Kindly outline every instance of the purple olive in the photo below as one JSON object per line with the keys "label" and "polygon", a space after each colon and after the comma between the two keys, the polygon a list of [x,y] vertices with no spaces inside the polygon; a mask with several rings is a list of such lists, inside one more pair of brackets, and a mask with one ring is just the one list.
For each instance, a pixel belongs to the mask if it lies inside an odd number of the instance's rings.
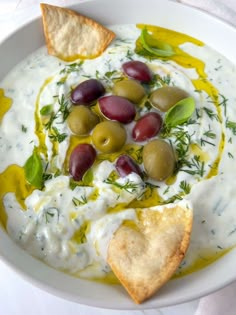
{"label": "purple olive", "polygon": [[90,79],[85,81],[84,81],[78,85],[72,90],[71,95],[71,100],[73,104],[78,105],[90,105],[105,93],[105,89],[101,82],[95,79]]}
{"label": "purple olive", "polygon": [[69,172],[72,176],[74,180],[78,181],[81,180],[86,171],[92,166],[95,160],[96,156],[96,152],[92,145],[88,144],[79,144],[79,145],[75,147],[70,156],[69,165]]}
{"label": "purple olive", "polygon": [[162,120],[161,116],[157,113],[153,112],[150,112],[139,119],[135,125],[132,132],[132,136],[135,141],[144,141],[153,137],[157,135],[160,130],[162,126]]}
{"label": "purple olive", "polygon": [[142,172],[138,165],[136,164],[132,158],[127,155],[121,155],[117,160],[115,166],[118,172],[121,177],[124,177],[128,175],[133,172],[141,176],[142,174]]}
{"label": "purple olive", "polygon": [[122,68],[125,74],[129,77],[144,83],[149,83],[152,79],[152,74],[150,70],[146,64],[140,61],[131,61],[124,63],[122,66]]}
{"label": "purple olive", "polygon": [[111,120],[115,120],[121,123],[127,124],[133,120],[136,114],[135,105],[123,97],[111,95],[109,96],[105,96],[99,99],[99,106],[102,113],[105,117]]}

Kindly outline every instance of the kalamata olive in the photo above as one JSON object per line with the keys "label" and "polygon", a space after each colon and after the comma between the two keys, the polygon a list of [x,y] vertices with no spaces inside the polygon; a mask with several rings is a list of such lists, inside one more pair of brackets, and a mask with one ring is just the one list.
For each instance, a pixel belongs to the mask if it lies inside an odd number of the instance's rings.
{"label": "kalamata olive", "polygon": [[105,96],[99,99],[99,106],[101,111],[104,116],[111,120],[115,120],[120,122],[126,124],[132,121],[134,118],[136,114],[135,105],[123,97],[111,95],[109,96]]}
{"label": "kalamata olive", "polygon": [[162,181],[168,177],[172,175],[175,167],[175,156],[172,147],[166,142],[163,140],[157,139],[151,141],[144,146],[143,153],[143,162],[147,175],[151,178],[155,180]]}
{"label": "kalamata olive", "polygon": [[74,180],[78,181],[81,180],[86,171],[92,166],[95,160],[96,156],[96,152],[92,145],[88,144],[79,144],[79,145],[75,147],[70,156],[69,165],[69,172],[72,176]]}
{"label": "kalamata olive", "polygon": [[162,124],[162,120],[161,116],[158,113],[152,112],[146,114],[138,120],[134,127],[132,131],[132,136],[135,141],[144,141],[153,137],[157,135],[161,128]]}
{"label": "kalamata olive", "polygon": [[131,61],[127,62],[122,65],[122,68],[125,74],[129,77],[144,83],[147,83],[151,81],[152,79],[152,74],[150,70],[146,64],[140,61]]}
{"label": "kalamata olive", "polygon": [[112,90],[113,94],[123,97],[134,103],[138,103],[142,100],[145,95],[145,91],[142,85],[136,81],[132,80],[123,80],[114,84],[113,88]]}
{"label": "kalamata olive", "polygon": [[152,105],[160,110],[160,111],[165,112],[167,111],[178,102],[183,99],[189,97],[189,94],[185,91],[180,88],[173,86],[165,86],[153,91],[150,97],[150,101]]}
{"label": "kalamata olive", "polygon": [[121,155],[117,160],[115,166],[118,172],[121,177],[124,177],[128,175],[133,172],[136,173],[141,176],[142,174],[142,172],[140,168],[135,162],[132,158],[127,155]]}
{"label": "kalamata olive", "polygon": [[122,148],[126,141],[126,131],[124,127],[120,124],[118,122],[112,121],[104,121],[98,124],[97,124],[92,133],[92,139],[93,143],[98,150],[104,153],[112,153],[118,151]]}
{"label": "kalamata olive", "polygon": [[71,100],[73,104],[78,105],[90,105],[105,93],[105,89],[101,82],[95,79],[91,79],[84,81],[74,88],[71,93]]}
{"label": "kalamata olive", "polygon": [[79,106],[73,106],[72,110],[67,119],[67,122],[69,127],[72,132],[73,133],[77,135],[84,135],[89,134],[91,130],[92,130],[99,121],[99,117],[94,113],[87,107],[83,105]]}

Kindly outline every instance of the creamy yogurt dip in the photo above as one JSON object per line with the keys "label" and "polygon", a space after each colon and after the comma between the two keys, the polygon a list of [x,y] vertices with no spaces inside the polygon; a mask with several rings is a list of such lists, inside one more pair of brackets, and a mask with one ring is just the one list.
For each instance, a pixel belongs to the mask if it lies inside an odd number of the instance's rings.
{"label": "creamy yogurt dip", "polygon": [[[3,200],[0,211],[2,220],[10,236],[22,247],[31,254],[53,267],[81,277],[97,279],[105,277],[110,271],[106,258],[108,244],[113,234],[123,222],[137,220],[135,208],[144,208],[159,205],[176,203],[182,200],[193,208],[194,214],[193,232],[189,250],[178,272],[183,274],[208,264],[234,246],[236,242],[236,220],[234,213],[236,198],[234,193],[236,181],[233,175],[236,170],[236,112],[234,111],[236,83],[236,67],[221,55],[198,41],[179,34],[181,50],[189,64],[184,63],[177,58],[162,59],[148,59],[135,53],[135,42],[141,31],[133,25],[112,26],[118,37],[113,43],[99,58],[68,64],[48,55],[45,47],[39,49],[16,66],[3,80],[0,85],[7,97],[13,99],[13,104],[3,117],[0,127],[0,179],[1,183],[0,196]],[[91,142],[90,137],[77,138],[72,135],[64,116],[71,106],[69,96],[72,87],[89,78],[97,78],[102,82],[109,94],[114,81],[123,75],[121,69],[122,64],[130,60],[139,60],[145,62],[156,76],[152,89],[167,85],[180,87],[186,91],[194,98],[196,109],[189,122],[172,129],[170,133],[157,135],[171,142],[176,152],[178,169],[177,175],[162,182],[157,182],[151,179],[145,180],[134,172],[123,178],[110,179],[115,170],[114,162],[121,152],[109,155],[98,154],[97,162],[88,173],[86,180],[78,186],[68,175],[68,156],[75,143]],[[23,166],[33,151],[37,147],[44,162],[45,178],[43,190],[34,189],[25,182]],[[133,144],[130,134],[135,122],[126,125],[128,137],[122,153],[130,154],[142,167],[141,150],[145,142]],[[56,114],[51,123],[58,133],[52,137],[39,112],[49,104]],[[146,102],[140,112],[157,111]],[[161,35],[165,36],[166,30],[159,30]],[[9,176],[15,177],[9,181]]]}

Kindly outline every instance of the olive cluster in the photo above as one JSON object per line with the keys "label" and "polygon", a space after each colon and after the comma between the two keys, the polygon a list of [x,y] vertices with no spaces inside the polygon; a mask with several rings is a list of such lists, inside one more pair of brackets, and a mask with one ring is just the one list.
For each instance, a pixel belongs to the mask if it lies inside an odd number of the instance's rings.
{"label": "olive cluster", "polygon": [[[67,120],[68,125],[73,134],[83,136],[91,133],[92,142],[94,146],[87,144],[80,144],[73,151],[70,157],[69,168],[70,173],[75,180],[81,180],[84,174],[92,165],[96,158],[96,151],[94,147],[99,151],[103,153],[113,153],[119,151],[124,145],[127,138],[127,134],[124,125],[130,123],[137,117],[136,106],[141,103],[146,94],[143,83],[147,84],[152,80],[153,76],[151,71],[145,63],[138,61],[130,61],[122,64],[122,69],[127,78],[117,82],[113,86],[112,91],[112,95],[104,95],[106,91],[101,82],[95,79],[90,79],[81,83],[72,90],[71,95],[71,100],[74,105],[70,114]],[[164,180],[173,173],[175,164],[175,155],[171,146],[163,140],[155,139],[145,144],[143,151],[143,163],[145,171],[150,178],[157,180]],[[159,112],[152,111],[143,115],[136,121],[132,131],[132,137],[135,142],[139,142],[146,141],[156,136],[162,128],[162,117]],[[152,92],[149,99],[153,107],[164,113],[179,101],[189,96],[188,94],[180,88],[167,86],[158,89]],[[126,176],[132,172],[142,175],[140,168],[128,155],[121,155],[116,162],[116,168],[121,177]],[[97,101],[100,112],[105,119],[101,119],[89,106]]]}

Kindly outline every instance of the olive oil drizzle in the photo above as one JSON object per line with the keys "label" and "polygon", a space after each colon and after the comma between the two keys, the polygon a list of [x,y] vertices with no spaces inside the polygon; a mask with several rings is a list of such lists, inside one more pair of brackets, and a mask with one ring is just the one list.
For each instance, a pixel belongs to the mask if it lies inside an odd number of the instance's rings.
{"label": "olive oil drizzle", "polygon": [[51,77],[50,77],[46,79],[44,83],[41,87],[37,96],[35,107],[35,133],[37,136],[39,140],[39,144],[37,148],[38,153],[42,153],[47,161],[48,157],[46,142],[46,136],[44,131],[44,127],[40,113],[39,107],[40,99],[42,93],[47,85],[51,82],[53,78]]}
{"label": "olive oil drizzle", "polygon": [[13,102],[12,99],[6,96],[5,97],[4,91],[5,90],[0,88],[0,124],[4,116],[8,111],[11,107]]}
{"label": "olive oil drizzle", "polygon": [[[192,82],[195,88],[200,91],[205,91],[209,96],[216,109],[217,114],[219,121],[221,124],[221,137],[219,143],[218,152],[217,156],[215,160],[212,164],[211,169],[204,177],[208,179],[218,174],[218,170],[219,164],[221,160],[225,145],[225,134],[223,130],[222,121],[222,111],[219,100],[219,92],[214,86],[207,78],[207,74],[205,72],[205,63],[198,59],[183,51],[179,46],[187,42],[194,44],[198,46],[204,46],[204,43],[188,35],[171,30],[156,26],[141,24],[137,24],[137,28],[141,29],[145,28],[152,33],[154,37],[156,36],[158,40],[165,42],[173,46],[175,53],[173,56],[167,57],[158,57],[159,59],[166,60],[173,60],[178,64],[186,68],[194,68],[198,74],[200,78],[192,80]],[[136,43],[136,52],[142,50],[141,44],[139,38]],[[153,57],[149,56],[149,58],[155,58]]]}
{"label": "olive oil drizzle", "polygon": [[213,252],[212,249],[208,249],[202,250],[202,251],[198,256],[192,263],[192,264],[187,267],[182,266],[181,264],[172,278],[172,279],[176,279],[190,274],[194,272],[198,271],[206,267],[215,262],[222,257],[232,250],[232,248],[228,248],[226,249],[220,250]]}
{"label": "olive oil drizzle", "polygon": [[8,193],[14,193],[16,197],[16,199],[21,207],[21,209],[26,209],[24,201],[31,194],[33,190],[32,186],[28,184],[25,178],[24,169],[21,167],[17,165],[10,165],[4,172],[0,174],[0,184],[1,182],[0,189],[0,221],[6,229],[7,219],[7,215],[5,209],[3,200],[5,195]]}

